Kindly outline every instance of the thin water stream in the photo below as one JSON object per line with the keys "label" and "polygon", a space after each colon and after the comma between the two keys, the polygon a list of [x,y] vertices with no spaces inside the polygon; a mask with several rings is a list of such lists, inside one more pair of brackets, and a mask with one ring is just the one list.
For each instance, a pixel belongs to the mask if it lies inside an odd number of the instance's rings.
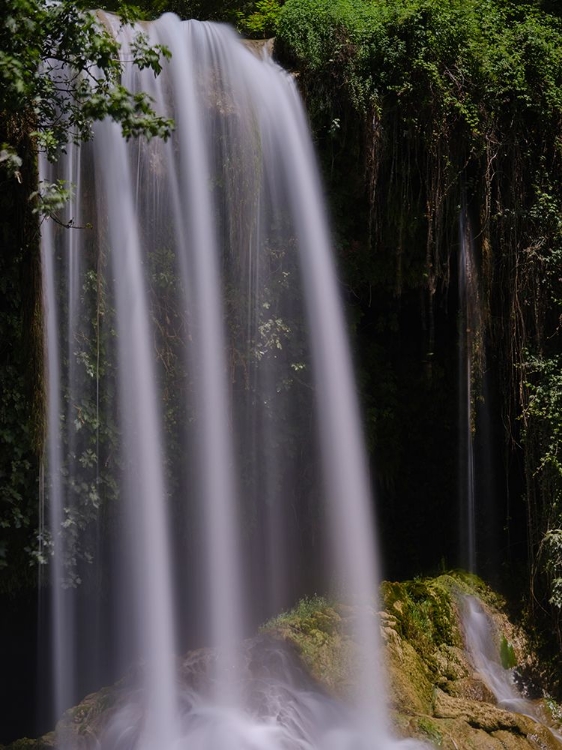
{"label": "thin water stream", "polygon": [[474,442],[476,426],[476,415],[474,385],[478,364],[476,360],[481,333],[481,314],[472,234],[466,210],[462,209],[459,218],[459,279],[458,284],[460,319],[459,332],[459,467],[459,492],[461,508],[460,517],[460,543],[462,558],[462,565],[472,572],[476,572],[477,565],[475,457]]}
{"label": "thin water stream", "polygon": [[[499,639],[492,623],[479,601],[473,596],[464,596],[461,602],[462,618],[467,650],[477,673],[495,697],[498,707],[508,711],[525,715],[540,723],[543,723],[533,702],[523,696],[515,681],[513,669],[506,668],[502,665],[500,657]],[[558,740],[562,740],[561,736],[548,726],[550,731]]]}

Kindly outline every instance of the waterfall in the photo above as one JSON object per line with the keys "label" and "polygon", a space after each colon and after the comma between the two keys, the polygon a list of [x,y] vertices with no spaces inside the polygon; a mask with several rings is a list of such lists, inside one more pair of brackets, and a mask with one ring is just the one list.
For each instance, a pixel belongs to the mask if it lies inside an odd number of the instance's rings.
{"label": "waterfall", "polygon": [[472,234],[466,210],[462,209],[459,220],[459,269],[458,280],[460,318],[459,333],[459,446],[460,453],[459,492],[461,500],[460,526],[461,532],[461,548],[463,556],[463,565],[471,572],[476,572],[476,511],[474,437],[475,425],[474,376],[477,365],[475,357],[481,334],[480,310]]}
{"label": "waterfall", "polygon": [[[103,748],[281,749],[422,746],[390,738],[376,617],[378,573],[368,472],[344,320],[320,185],[305,117],[293,80],[270,60],[253,57],[230,28],[165,16],[145,28],[151,43],[167,45],[173,57],[156,80],[150,72],[127,68],[124,85],[151,94],[158,112],[174,118],[176,129],[170,141],[125,141],[115,123],[96,124],[92,143],[69,147],[56,166],[42,165],[42,179],[70,181],[75,189],[62,223],[44,222],[42,248],[46,326],[48,401],[47,493],[50,515],[54,716],[58,716],[86,693],[125,674],[124,698],[95,742]],[[331,593],[353,608],[352,628],[358,647],[356,691],[350,706],[339,706],[290,671],[261,693],[259,709],[248,700],[250,672],[241,643],[259,622],[311,592]],[[214,647],[204,687],[182,686],[180,652],[202,644]],[[120,29],[109,15],[104,21],[119,34],[125,60],[134,31]],[[58,746],[70,748],[70,741],[59,733]]]}
{"label": "waterfall", "polygon": [[487,686],[496,700],[499,707],[505,710],[525,715],[537,722],[545,725],[556,740],[562,740],[561,736],[552,727],[548,726],[532,701],[524,697],[515,682],[513,669],[504,668],[500,659],[500,640],[493,623],[484,610],[478,599],[472,596],[463,596],[460,601],[461,607],[461,613],[467,651],[478,675]]}
{"label": "waterfall", "polygon": [[494,433],[492,391],[486,365],[486,323],[488,315],[479,266],[486,262],[477,256],[477,246],[467,208],[463,206],[459,216],[458,299],[459,305],[458,411],[459,427],[459,529],[460,564],[468,570],[493,579],[498,577],[499,566],[498,549],[502,534],[496,509],[498,488],[495,481],[495,442],[498,436]]}
{"label": "waterfall", "polygon": [[512,670],[503,667],[500,660],[499,640],[491,622],[477,599],[471,596],[462,597],[461,603],[462,621],[465,634],[467,650],[479,675],[494,695],[500,707],[513,711],[533,716],[532,704],[523,698],[515,686]]}

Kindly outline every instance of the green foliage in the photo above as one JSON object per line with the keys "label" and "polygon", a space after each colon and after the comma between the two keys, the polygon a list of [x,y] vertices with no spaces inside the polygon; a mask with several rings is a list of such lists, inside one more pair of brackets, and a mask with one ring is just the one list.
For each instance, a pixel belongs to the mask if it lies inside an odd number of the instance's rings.
{"label": "green foliage", "polygon": [[540,462],[534,469],[535,473],[540,473],[548,477],[547,481],[552,481],[554,477],[562,483],[562,358],[555,356],[549,358],[539,357],[533,357],[529,355],[526,364],[526,385],[529,393],[527,407],[523,415],[524,420],[528,423],[532,420],[532,429],[536,431],[540,430]]}
{"label": "green foliage", "polygon": [[284,612],[267,621],[260,629],[264,631],[286,626],[291,627],[298,627],[305,630],[309,630],[312,627],[322,630],[326,628],[326,623],[324,619],[325,611],[334,606],[325,597],[319,596],[302,598],[293,609]]}
{"label": "green foliage", "polygon": [[[528,356],[525,369],[525,381],[528,393],[527,406],[523,414],[525,444],[527,448],[527,470],[530,475],[527,500],[532,514],[541,521],[532,529],[531,542],[534,546],[534,577],[542,569],[546,574],[547,597],[549,602],[560,614],[562,607],[562,380],[560,356],[544,357]],[[539,592],[544,584],[533,582]]]}
{"label": "green foliage", "polygon": [[281,14],[281,7],[280,0],[257,0],[250,14],[245,16],[241,12],[239,17],[238,24],[241,31],[252,37],[261,37],[266,38],[275,36],[276,32],[277,24]]}
{"label": "green foliage", "polygon": [[35,532],[38,524],[39,456],[42,428],[42,412],[41,403],[42,381],[41,352],[42,334],[39,319],[38,220],[28,199],[28,186],[34,185],[37,177],[33,154],[27,133],[10,122],[0,119],[0,142],[10,141],[22,157],[17,157],[15,173],[0,167],[0,211],[5,220],[0,223],[1,252],[0,257],[0,559],[0,591],[4,593],[35,584],[37,576],[30,564],[29,547],[35,547]]}
{"label": "green foliage", "polygon": [[[0,308],[1,364],[0,422],[3,440],[0,455],[0,590],[13,590],[38,578],[29,563],[45,563],[53,541],[41,529],[39,514],[39,471],[43,432],[43,409],[41,348],[39,243],[38,214],[55,216],[70,196],[73,187],[62,182],[37,184],[36,156],[38,149],[54,161],[67,143],[90,139],[93,122],[108,117],[120,123],[125,137],[168,137],[173,123],[153,112],[151,99],[144,94],[128,92],[120,80],[126,64],[150,69],[157,75],[168,52],[160,46],[151,47],[143,33],[137,34],[127,56],[121,56],[119,45],[96,15],[67,0],[55,3],[44,0],[8,0],[0,21],[0,205],[5,218],[0,227],[3,243],[0,265],[2,300]],[[78,541],[98,510],[101,495],[112,492],[107,461],[99,470],[94,445],[101,437],[96,412],[89,403],[78,405],[76,453],[68,459],[78,461],[86,472],[82,485],[66,487],[69,498],[80,494],[80,507],[69,501],[64,520],[69,566],[69,580],[77,581],[76,560],[91,558],[91,552]],[[100,340],[95,333],[75,356],[86,377],[99,377],[99,349],[94,361],[88,348]],[[119,3],[118,7],[128,22],[135,19],[137,12]],[[111,447],[110,437],[106,436],[106,449]]]}
{"label": "green foliage", "polygon": [[[31,447],[29,402],[25,398],[26,388],[16,356],[11,364],[2,368],[0,407],[0,436],[2,447],[0,454],[0,570],[5,569],[17,559],[20,565],[25,565],[19,553],[27,541],[36,521],[38,476],[36,472],[37,463]],[[18,337],[14,329],[19,323],[14,317],[0,314],[0,329],[5,339],[11,334]],[[28,578],[24,567],[18,573],[23,579]],[[0,588],[11,586],[0,578]],[[17,575],[17,571],[13,569],[12,574]]]}
{"label": "green foliage", "polygon": [[[562,276],[562,24],[549,3],[519,3],[508,0],[358,0],[287,0],[277,25],[279,56],[298,71],[327,178],[339,237],[340,256],[356,309],[354,322],[365,373],[363,385],[368,394],[370,442],[380,456],[377,469],[390,500],[383,501],[383,513],[409,495],[417,498],[424,489],[411,468],[415,463],[398,452],[416,428],[421,430],[415,452],[430,430],[442,444],[433,446],[435,455],[447,455],[452,436],[447,427],[456,420],[447,384],[454,381],[456,365],[446,321],[453,297],[448,283],[455,281],[459,209],[466,204],[473,226],[481,286],[484,345],[488,351],[487,367],[496,374],[503,397],[502,416],[510,446],[521,445],[519,415],[524,414],[531,555],[537,577],[546,576],[543,537],[548,530],[562,527],[557,517],[559,491],[554,485],[558,452],[554,423],[557,419],[555,371],[537,370],[531,378],[534,387],[542,389],[541,407],[527,386],[529,350],[547,362],[561,350]],[[429,488],[421,506],[435,508],[442,485],[455,482],[453,472],[445,478],[439,470],[440,481]],[[439,524],[451,505],[449,496],[432,522]],[[394,393],[409,393],[403,414]],[[543,604],[553,595],[540,589],[533,590]],[[422,481],[428,481],[426,456]],[[402,516],[398,508],[390,522]]]}
{"label": "green foliage", "polygon": [[405,124],[422,130],[441,120],[441,131],[448,125],[461,126],[469,149],[471,141],[482,146],[482,137],[494,120],[521,116],[530,109],[549,119],[558,117],[562,100],[562,85],[560,37],[562,33],[558,22],[525,8],[520,9],[507,3],[475,0],[447,2],[440,0],[384,0],[375,3],[321,0],[288,0],[282,11],[279,23],[279,37],[301,69],[321,76],[322,81],[339,81],[354,107],[361,112],[375,111],[381,113],[391,107],[399,107],[404,114]]}
{"label": "green foliage", "polygon": [[61,437],[64,447],[64,462],[60,476],[61,490],[65,499],[60,529],[51,531],[53,538],[52,543],[61,545],[64,570],[62,584],[69,589],[80,585],[86,572],[98,553],[99,535],[104,519],[115,517],[115,502],[118,497],[118,473],[121,465],[120,438],[115,422],[116,407],[115,396],[117,390],[116,377],[110,354],[115,334],[114,311],[108,301],[109,294],[104,264],[105,256],[101,255],[94,266],[86,269],[81,280],[80,303],[73,350],[69,352],[65,360],[61,382],[64,404],[61,416]]}
{"label": "green foliage", "polygon": [[550,597],[549,601],[558,611],[562,610],[562,529],[557,528],[548,530],[543,538],[544,554],[546,558],[546,562],[545,566],[550,578]]}
{"label": "green foliage", "polygon": [[[284,0],[137,0],[134,4],[134,10],[145,19],[150,20],[154,19],[166,12],[173,12],[181,18],[186,20],[193,19],[204,21],[224,22],[229,23],[236,27],[242,34],[251,38],[268,38],[274,36],[276,32],[276,27]],[[121,0],[105,0],[97,5],[106,10],[118,12],[121,5]]]}
{"label": "green foliage", "polygon": [[[121,76],[125,62],[120,59],[119,46],[94,13],[81,10],[76,3],[65,0],[55,3],[38,0],[10,0],[0,23],[0,111],[4,117],[16,117],[35,133],[37,145],[52,159],[65,143],[90,139],[92,123],[108,116],[120,123],[126,137],[141,135],[166,137],[170,133],[171,122],[153,112],[150,99],[144,94],[131,93],[121,84]],[[132,64],[150,68],[157,74],[161,68],[161,59],[169,54],[162,46],[150,47],[144,34],[138,33],[130,51]],[[14,163],[13,143],[3,145],[3,153],[8,154],[10,163]]]}
{"label": "green foliage", "polygon": [[[243,24],[245,18],[254,12],[256,4],[254,0],[137,0],[132,4],[135,11],[145,19],[150,20],[154,19],[166,12],[171,12],[186,20],[193,19],[204,21],[226,22],[234,25]],[[114,12],[119,12],[121,5],[121,0],[103,0],[96,6]]]}
{"label": "green foliage", "polygon": [[46,181],[39,182],[38,190],[30,193],[30,199],[34,204],[33,212],[44,215],[53,216],[64,207],[72,195],[72,186],[67,186],[64,180],[58,180],[54,183],[50,183]]}

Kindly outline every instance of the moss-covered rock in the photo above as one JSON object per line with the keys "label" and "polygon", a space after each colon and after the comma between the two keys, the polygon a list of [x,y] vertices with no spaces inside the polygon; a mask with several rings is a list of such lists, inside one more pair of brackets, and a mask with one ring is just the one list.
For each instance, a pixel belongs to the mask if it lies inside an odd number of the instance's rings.
{"label": "moss-covered rock", "polygon": [[[524,635],[506,617],[503,600],[476,577],[459,572],[435,578],[401,583],[384,583],[381,590],[384,609],[392,614],[391,620],[383,617],[382,622],[391,686],[391,697],[397,729],[405,735],[428,739],[439,747],[462,748],[553,748],[561,746],[550,730],[531,718],[499,708],[490,689],[476,672],[465,650],[461,608],[462,595],[477,596],[496,631],[498,661],[509,661],[504,666],[532,666],[533,656]],[[537,705],[535,714],[544,716],[542,705]],[[421,704],[427,707],[429,693],[431,697],[430,709],[420,710]]]}
{"label": "moss-covered rock", "polygon": [[262,628],[262,632],[266,632],[291,643],[297,647],[304,662],[314,679],[326,687],[337,697],[346,697],[353,681],[351,665],[353,661],[355,646],[346,626],[347,620],[354,615],[349,608],[333,606],[322,598],[303,599],[296,608],[273,619]]}
{"label": "moss-covered rock", "polygon": [[[562,746],[547,727],[530,718],[498,707],[490,689],[476,672],[465,651],[461,609],[462,595],[478,597],[497,634],[498,662],[503,654],[509,656],[510,665],[531,666],[533,661],[526,637],[506,617],[503,600],[476,577],[461,571],[434,578],[397,583],[385,582],[381,588],[382,612],[372,614],[379,619],[389,681],[389,702],[396,731],[401,736],[418,738],[451,750],[537,749],[548,750]],[[354,612],[348,608],[332,605],[322,599],[309,600],[267,624],[264,629],[296,646],[314,677],[331,692],[339,696],[347,696],[352,680],[354,649],[348,626]],[[560,716],[555,702],[545,700],[536,706],[535,714],[552,726],[556,726]]]}
{"label": "moss-covered rock", "polygon": [[[498,664],[503,650],[519,667],[532,668],[533,657],[524,634],[511,623],[504,612],[502,600],[477,578],[460,572],[435,578],[398,583],[383,583],[381,590],[382,612],[372,606],[373,625],[380,627],[389,685],[389,703],[396,734],[402,737],[413,737],[447,750],[553,750],[562,744],[548,728],[562,726],[562,709],[549,698],[537,702],[531,707],[537,719],[501,708],[467,655],[464,644],[462,609],[463,595],[477,596],[494,626]],[[302,688],[328,693],[343,700],[351,696],[360,652],[352,636],[355,609],[316,597],[301,601],[298,606],[268,622],[258,636],[243,643],[242,658],[248,669],[248,679],[244,689],[255,706],[260,704],[259,689],[254,696],[251,685],[276,674],[279,668]],[[136,680],[132,674],[112,688],[105,688],[85,698],[81,704],[65,713],[56,729],[74,750],[93,748],[117,712],[125,705],[134,727],[142,723],[142,694],[131,703],[131,686]],[[178,675],[187,688],[204,696],[209,687],[216,654],[211,648],[191,652],[178,662]],[[51,735],[38,740],[20,740],[4,750],[50,750],[54,743]]]}
{"label": "moss-covered rock", "polygon": [[55,747],[55,737],[53,731],[39,739],[23,738],[16,741],[7,746],[0,746],[0,750],[53,750]]}

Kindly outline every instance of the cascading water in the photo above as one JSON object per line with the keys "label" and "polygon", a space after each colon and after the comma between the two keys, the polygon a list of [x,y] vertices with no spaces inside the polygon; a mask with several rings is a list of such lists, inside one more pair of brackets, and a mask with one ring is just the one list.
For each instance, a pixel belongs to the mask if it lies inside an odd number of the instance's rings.
{"label": "cascading water", "polygon": [[515,685],[512,671],[503,667],[500,660],[500,649],[490,621],[476,597],[467,596],[462,599],[462,617],[467,649],[478,673],[496,698],[500,707],[513,711],[532,715],[531,704],[522,697]]}
{"label": "cascading water", "polygon": [[[526,715],[538,722],[543,723],[532,702],[524,697],[515,683],[513,670],[505,668],[501,663],[500,656],[499,640],[492,623],[478,600],[471,596],[466,596],[461,599],[461,610],[467,650],[477,672],[494,696],[499,707],[509,711]],[[561,736],[550,727],[548,729],[556,739],[562,740]]]}
{"label": "cascading water", "polygon": [[[44,291],[48,361],[48,494],[52,550],[54,713],[56,717],[89,690],[128,671],[126,696],[95,740],[102,748],[280,749],[421,746],[391,739],[386,716],[376,620],[377,567],[368,476],[347,342],[318,179],[304,115],[292,80],[271,62],[256,59],[229,28],[180,20],[168,14],[147,28],[151,43],[166,44],[173,56],[158,79],[132,68],[126,73],[126,87],[151,93],[158,111],[173,117],[177,128],[171,141],[124,141],[117,126],[107,121],[96,126],[92,144],[70,149],[55,168],[43,165],[43,180],[66,179],[77,187],[63,218],[80,228],[67,229],[46,221],[43,232]],[[240,644],[257,622],[295,601],[302,593],[331,590],[354,609],[353,628],[359,651],[354,708],[338,707],[284,662],[274,677],[257,679]],[[175,654],[201,643],[215,647],[204,688],[185,687]],[[120,30],[125,55],[133,32]]]}

